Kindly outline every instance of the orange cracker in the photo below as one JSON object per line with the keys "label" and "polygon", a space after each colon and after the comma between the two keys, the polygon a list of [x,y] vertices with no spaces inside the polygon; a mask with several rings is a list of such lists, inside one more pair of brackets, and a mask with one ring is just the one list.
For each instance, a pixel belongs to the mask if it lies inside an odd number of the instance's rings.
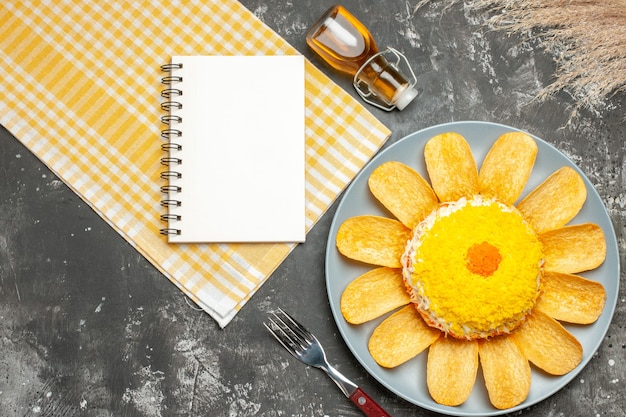
{"label": "orange cracker", "polygon": [[478,355],[478,342],[462,340],[451,337],[440,337],[430,346],[427,363],[427,383],[430,395],[437,403],[450,406],[456,406],[462,404],[470,395],[475,382],[479,362]]}
{"label": "orange cracker", "polygon": [[535,232],[540,233],[562,227],[575,217],[581,209],[586,199],[587,193],[585,185],[581,177],[573,168],[565,166],[557,170],[522,200],[517,207],[532,225]]}
{"label": "orange cracker", "polygon": [[410,302],[410,298],[405,287],[401,270],[385,267],[381,267],[369,271],[355,279],[348,285],[342,294],[340,302],[341,311],[347,322],[354,324],[360,324],[378,317]]}
{"label": "orange cracker", "polygon": [[340,225],[337,233],[336,244],[339,252],[351,259],[379,266],[387,266],[393,268],[401,268],[401,257],[413,232],[397,220],[377,216],[365,215],[350,218]]}
{"label": "orange cracker", "polygon": [[469,145],[463,136],[457,133],[451,132],[435,136],[429,140],[425,146],[424,153],[427,169],[433,189],[441,202],[455,201],[462,197],[470,198],[478,193],[478,174],[475,162]]}
{"label": "orange cracker", "polygon": [[488,197],[497,197],[499,201],[511,205],[519,198],[529,178],[536,159],[538,148],[532,137],[522,132],[509,132],[500,136],[492,146],[484,160],[478,176],[479,192]]}
{"label": "orange cracker", "polygon": [[603,311],[606,299],[606,293],[603,284],[575,275],[551,271],[544,271],[542,285],[542,293],[535,308],[543,312],[556,320],[579,324],[589,324],[595,322]]}
{"label": "orange cracker", "polygon": [[598,225],[590,223],[568,226],[541,234],[539,238],[544,247],[544,252],[545,260],[544,269],[551,271],[557,271],[565,273],[574,273],[594,269],[602,264],[606,256],[606,240],[603,231]]}
{"label": "orange cracker", "polygon": [[413,305],[408,305],[384,320],[373,332],[368,344],[369,351],[376,362],[381,366],[389,368],[395,367],[415,357],[435,341],[440,335],[440,331],[430,327],[425,323]]}
{"label": "orange cracker", "polygon": [[528,360],[548,373],[555,375],[563,375],[574,369],[581,362],[583,350],[577,339],[555,320],[539,311],[535,310],[516,332],[512,334],[513,339]]}
{"label": "orange cracker", "polygon": [[495,408],[502,409],[511,408],[523,402],[527,397],[530,389],[531,379],[531,372],[530,365],[518,347],[510,337],[498,337],[493,339],[484,339],[479,341],[479,357],[490,401]]}
{"label": "orange cracker", "polygon": [[414,229],[421,220],[437,207],[438,202],[437,197],[431,187],[420,174],[405,164],[394,161],[390,161],[379,166],[373,171],[368,180],[368,184],[372,193],[393,215],[410,229]]}

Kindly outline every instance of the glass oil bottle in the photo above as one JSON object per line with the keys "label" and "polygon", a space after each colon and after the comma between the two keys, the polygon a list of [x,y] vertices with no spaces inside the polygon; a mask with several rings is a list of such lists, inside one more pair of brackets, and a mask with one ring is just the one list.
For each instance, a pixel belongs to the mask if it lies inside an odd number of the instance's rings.
{"label": "glass oil bottle", "polygon": [[[395,108],[402,110],[419,94],[415,87],[416,78],[404,55],[392,48],[380,52],[369,30],[342,6],[336,5],[328,9],[309,30],[306,36],[307,45],[330,65],[337,70],[354,76],[353,85],[363,100],[381,109],[389,111]],[[401,64],[409,70],[410,77],[406,76],[400,69]]]}

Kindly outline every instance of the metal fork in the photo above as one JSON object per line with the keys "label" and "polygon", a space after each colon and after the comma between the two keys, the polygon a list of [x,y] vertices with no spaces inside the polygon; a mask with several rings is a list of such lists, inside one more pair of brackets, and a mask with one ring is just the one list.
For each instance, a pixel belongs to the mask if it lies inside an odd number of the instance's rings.
{"label": "metal fork", "polygon": [[302,325],[281,309],[279,309],[270,315],[269,322],[262,323],[285,349],[297,359],[306,364],[323,370],[334,381],[344,394],[348,398],[368,417],[392,417],[373,400],[359,387],[344,376],[329,364],[324,351],[317,338]]}

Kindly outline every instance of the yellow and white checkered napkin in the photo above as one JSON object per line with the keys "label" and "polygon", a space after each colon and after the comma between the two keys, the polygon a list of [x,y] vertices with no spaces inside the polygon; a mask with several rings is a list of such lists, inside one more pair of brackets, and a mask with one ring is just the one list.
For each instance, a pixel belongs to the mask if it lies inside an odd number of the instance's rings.
{"label": "yellow and white checkered napkin", "polygon": [[[169,62],[171,55],[248,55],[297,54],[296,50],[235,0],[123,2],[78,2],[69,0],[52,2],[3,2],[0,6],[0,49],[5,70],[0,80],[3,93],[0,103],[0,122],[8,129],[165,275],[224,327],[296,245],[290,244],[211,244],[171,245],[161,235],[159,177],[161,152],[159,92],[162,88],[160,65]],[[306,198],[307,231],[312,227],[338,195],[387,139],[390,132],[358,103],[307,61],[306,68]]]}

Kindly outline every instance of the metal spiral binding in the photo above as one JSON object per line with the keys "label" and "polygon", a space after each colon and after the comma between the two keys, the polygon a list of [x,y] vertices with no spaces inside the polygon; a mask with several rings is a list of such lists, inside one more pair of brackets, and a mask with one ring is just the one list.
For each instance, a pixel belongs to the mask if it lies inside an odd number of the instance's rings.
{"label": "metal spiral binding", "polygon": [[[182,219],[181,215],[172,213],[171,209],[182,205],[182,201],[175,198],[175,194],[180,193],[183,189],[179,186],[170,184],[168,180],[182,178],[182,173],[175,168],[182,165],[182,159],[176,156],[176,153],[182,150],[182,145],[171,140],[182,137],[183,133],[180,129],[176,129],[175,125],[182,123],[182,117],[171,113],[176,110],[182,109],[182,103],[176,99],[184,94],[180,88],[175,88],[175,84],[183,81],[181,76],[172,75],[172,72],[182,68],[182,64],[177,63],[166,64],[161,66],[161,71],[170,74],[161,78],[161,83],[167,86],[161,93],[161,97],[165,99],[161,104],[161,109],[168,114],[161,116],[161,122],[168,127],[161,130],[161,138],[165,140],[161,145],[161,150],[169,155],[161,157],[161,164],[167,167],[167,170],[160,172],[160,179],[168,181],[168,185],[161,186],[160,189],[164,196],[161,202],[161,206],[167,208],[168,212],[160,216],[161,220],[169,225]],[[159,230],[162,235],[181,235],[181,230],[174,227],[167,227]]]}

